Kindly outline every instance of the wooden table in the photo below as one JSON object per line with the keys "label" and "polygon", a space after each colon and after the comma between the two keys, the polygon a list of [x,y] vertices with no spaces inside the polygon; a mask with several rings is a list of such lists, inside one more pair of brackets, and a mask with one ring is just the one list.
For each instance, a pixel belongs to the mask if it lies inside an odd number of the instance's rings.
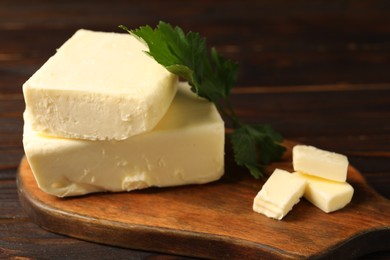
{"label": "wooden table", "polygon": [[[86,242],[47,232],[33,223],[23,211],[19,203],[15,179],[18,164],[23,155],[22,136],[24,102],[21,86],[54,52],[57,48],[79,28],[109,31],[120,31],[116,26],[123,23],[131,28],[146,24],[155,25],[160,19],[189,30],[197,31],[208,38],[209,45],[215,46],[224,55],[240,62],[240,72],[237,86],[234,91],[233,100],[239,115],[249,122],[268,123],[289,139],[346,154],[354,166],[361,171],[372,187],[386,198],[390,197],[390,4],[385,1],[283,1],[193,1],[157,1],[128,3],[128,1],[65,1],[61,3],[52,1],[40,1],[0,0],[0,258],[52,258],[62,256],[70,259],[103,257],[112,258],[136,258],[143,257],[172,258],[165,255],[113,247]],[[377,252],[363,257],[369,258],[390,259],[390,249],[384,252]]]}

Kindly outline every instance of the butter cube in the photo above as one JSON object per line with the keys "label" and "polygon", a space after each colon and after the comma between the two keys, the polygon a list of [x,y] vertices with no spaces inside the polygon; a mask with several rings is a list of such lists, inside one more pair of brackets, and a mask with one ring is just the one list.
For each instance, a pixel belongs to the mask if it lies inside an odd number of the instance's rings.
{"label": "butter cube", "polygon": [[322,210],[327,213],[335,211],[340,209],[344,207],[351,201],[354,191],[352,186],[346,182],[339,182],[328,180],[321,178],[304,174],[302,173],[296,172],[292,174],[298,177],[307,182],[306,189],[305,187],[304,197],[313,204]]}
{"label": "butter cube", "polygon": [[81,195],[93,192],[106,191],[114,192],[135,190],[153,186],[161,187],[191,184],[200,184],[218,180],[224,173],[224,124],[214,104],[198,97],[190,91],[189,85],[180,83],[179,89],[167,113],[154,129],[147,133],[137,135],[122,141],[95,141],[49,137],[32,130],[30,117],[26,113],[23,141],[26,156],[39,186],[43,191],[60,197]]}
{"label": "butter cube", "polygon": [[280,220],[293,208],[293,206],[299,202],[301,197],[303,196],[306,184],[306,181],[286,171],[280,169],[276,169],[268,179],[254,199],[253,208],[254,211],[265,215],[268,217]]}
{"label": "butter cube", "polygon": [[141,133],[149,131],[159,122],[166,112],[176,92],[177,78],[145,53],[147,47],[137,39],[129,34],[98,32],[80,29],[62,45],[54,55],[23,85],[23,89],[26,105],[26,110],[31,128],[35,131],[52,136],[93,140],[122,140]]}
{"label": "butter cube", "polygon": [[332,152],[327,151],[316,148],[312,146],[300,145],[294,146],[292,151],[293,155],[293,165],[294,171],[298,171],[307,174],[327,179],[341,182],[345,182],[347,177],[348,164],[348,160],[346,156]]}

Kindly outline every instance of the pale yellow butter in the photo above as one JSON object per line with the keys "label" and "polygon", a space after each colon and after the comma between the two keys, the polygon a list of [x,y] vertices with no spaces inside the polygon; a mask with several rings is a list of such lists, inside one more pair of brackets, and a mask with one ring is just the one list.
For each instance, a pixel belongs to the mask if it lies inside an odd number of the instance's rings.
{"label": "pale yellow butter", "polygon": [[176,92],[177,77],[170,73],[146,53],[147,47],[137,39],[129,34],[98,32],[80,29],[59,48],[57,52],[23,85],[23,89],[26,105],[26,112],[30,125],[34,131],[53,136],[94,140],[121,140],[151,130],[165,114]]}
{"label": "pale yellow butter", "polygon": [[345,182],[347,177],[348,164],[348,160],[346,156],[340,154],[319,149],[312,146],[302,145],[295,145],[292,151],[293,161],[293,165],[294,171],[298,171],[307,174],[312,175],[323,178],[341,182]]}
{"label": "pale yellow butter", "polygon": [[268,179],[254,199],[253,206],[253,211],[266,215],[267,217],[274,218],[280,220],[292,209],[294,205],[298,203],[303,194],[305,189],[306,181],[299,178],[286,171],[280,169],[276,169]]}
{"label": "pale yellow butter", "polygon": [[304,197],[313,204],[322,210],[327,213],[335,211],[340,209],[346,206],[351,201],[354,191],[353,187],[349,183],[345,182],[339,182],[328,180],[321,178],[297,172],[293,173],[293,175],[298,177],[307,182],[306,189],[305,187]]}
{"label": "pale yellow butter", "polygon": [[127,191],[154,186],[160,187],[191,184],[200,184],[218,180],[224,173],[224,124],[216,108],[212,103],[198,97],[190,91],[188,84],[181,84],[178,92],[167,113],[152,131],[120,141],[97,141],[57,138],[42,135],[31,129],[31,121],[29,115],[25,113],[25,124],[23,140],[24,147],[27,158],[40,188],[46,192],[60,197],[80,195],[101,191]]}

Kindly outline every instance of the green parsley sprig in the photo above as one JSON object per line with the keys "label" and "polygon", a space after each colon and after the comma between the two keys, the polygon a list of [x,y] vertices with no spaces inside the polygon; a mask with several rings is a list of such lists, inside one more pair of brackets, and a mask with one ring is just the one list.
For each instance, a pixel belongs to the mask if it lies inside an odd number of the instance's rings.
{"label": "green parsley sprig", "polygon": [[208,52],[206,44],[206,39],[197,33],[190,31],[186,35],[180,27],[173,27],[169,24],[164,22],[160,22],[155,29],[147,25],[134,30],[131,30],[122,25],[119,27],[140,38],[148,45],[149,49],[148,54],[169,71],[188,81],[193,91],[199,96],[205,98],[216,105],[221,114],[230,120],[235,130],[230,135],[235,160],[238,165],[248,168],[253,177],[258,178],[262,175],[263,167],[271,162],[279,159],[283,155],[285,148],[280,144],[283,140],[281,136],[268,125],[251,125],[243,123],[237,116],[229,100],[231,90],[236,84],[238,69],[238,64],[221,56],[214,47]]}

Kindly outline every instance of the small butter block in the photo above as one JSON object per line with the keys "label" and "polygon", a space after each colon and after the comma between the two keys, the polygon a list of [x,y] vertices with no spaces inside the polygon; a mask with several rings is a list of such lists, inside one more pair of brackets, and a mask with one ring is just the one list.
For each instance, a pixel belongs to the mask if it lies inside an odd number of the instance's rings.
{"label": "small butter block", "polygon": [[351,201],[354,191],[353,187],[349,183],[345,182],[339,182],[328,180],[321,178],[304,174],[302,173],[296,172],[292,174],[306,181],[307,183],[304,194],[304,197],[313,204],[322,210],[327,213],[335,211],[340,209],[346,206]]}
{"label": "small butter block", "polygon": [[312,146],[300,145],[294,146],[292,151],[293,155],[293,165],[294,171],[296,171],[315,176],[327,179],[341,182],[345,182],[347,178],[348,160],[346,156],[340,154],[319,149]]}
{"label": "small butter block", "polygon": [[146,53],[147,47],[137,39],[129,34],[125,34],[102,32],[96,32],[82,29],[77,32],[57,50],[55,54],[22,86],[26,104],[26,112],[33,130],[48,135],[60,137],[94,140],[122,140],[134,135],[149,131],[157,124],[167,111],[176,92],[177,77],[170,73]]}
{"label": "small butter block", "polygon": [[301,178],[299,178],[288,172],[280,169],[276,169],[268,179],[254,199],[253,208],[254,211],[265,215],[268,217],[277,219],[281,220],[293,207],[294,205],[298,203],[303,195],[305,189],[306,181]]}
{"label": "small butter block", "polygon": [[190,184],[200,184],[218,180],[224,173],[224,141],[225,135],[224,124],[214,104],[198,97],[190,91],[189,85],[180,83],[179,89],[168,111],[164,117],[152,131],[120,141],[98,141],[58,138],[42,135],[32,130],[29,117],[25,113],[25,123],[23,141],[26,156],[39,186],[43,191],[60,197],[80,195],[102,191],[127,191],[154,186],[163,187]]}

